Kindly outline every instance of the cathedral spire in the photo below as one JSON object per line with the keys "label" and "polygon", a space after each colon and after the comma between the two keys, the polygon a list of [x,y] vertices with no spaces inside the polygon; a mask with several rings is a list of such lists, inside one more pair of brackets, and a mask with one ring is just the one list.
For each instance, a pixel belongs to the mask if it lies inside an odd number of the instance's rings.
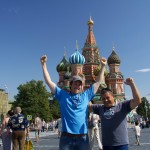
{"label": "cathedral spire", "polygon": [[76,39],[76,50],[78,50],[78,43]]}
{"label": "cathedral spire", "polygon": [[66,57],[66,47],[64,45],[64,57]]}
{"label": "cathedral spire", "polygon": [[87,21],[88,27],[88,36],[87,36],[85,45],[91,46],[95,45],[94,46],[96,45],[96,41],[93,33],[93,27],[94,23],[92,19],[91,20],[91,15],[90,18],[88,22]]}

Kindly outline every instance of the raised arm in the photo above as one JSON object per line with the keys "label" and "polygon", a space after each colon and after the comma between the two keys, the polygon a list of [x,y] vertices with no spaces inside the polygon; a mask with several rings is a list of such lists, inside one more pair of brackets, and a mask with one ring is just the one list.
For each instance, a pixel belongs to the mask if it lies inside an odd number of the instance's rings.
{"label": "raised arm", "polygon": [[46,63],[47,59],[47,56],[45,55],[43,55],[40,60],[41,60],[41,63],[43,71],[44,78],[46,83],[49,87],[52,93],[53,95],[55,90],[56,84],[53,82],[52,81],[50,75],[47,69]]}
{"label": "raised arm", "polygon": [[101,68],[98,76],[95,83],[94,84],[94,93],[96,93],[101,83],[104,83],[104,74],[105,66],[107,62],[108,61],[104,58],[101,58]]}
{"label": "raised arm", "polygon": [[137,88],[133,79],[134,78],[127,78],[125,82],[125,84],[129,85],[131,87],[133,98],[130,103],[131,110],[132,109],[133,109],[141,103],[141,99],[140,94]]}

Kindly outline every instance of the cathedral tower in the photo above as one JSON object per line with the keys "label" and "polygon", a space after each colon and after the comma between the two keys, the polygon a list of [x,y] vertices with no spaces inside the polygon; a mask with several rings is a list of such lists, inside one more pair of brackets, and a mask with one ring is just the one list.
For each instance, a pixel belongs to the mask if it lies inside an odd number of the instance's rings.
{"label": "cathedral tower", "polygon": [[88,26],[88,34],[86,40],[86,41],[82,50],[83,50],[82,53],[85,58],[85,63],[83,68],[83,72],[85,76],[85,88],[87,88],[92,84],[95,82],[95,78],[94,71],[100,64],[100,56],[98,47],[96,43],[96,42],[93,32],[93,27],[94,23],[91,18],[91,16],[87,24]]}
{"label": "cathedral tower", "polygon": [[118,100],[123,100],[125,99],[124,88],[124,79],[122,74],[119,70],[119,68],[121,61],[117,54],[116,53],[114,47],[113,48],[111,55],[109,56],[107,61],[108,63],[109,68],[109,72],[107,76],[106,77],[106,81],[108,88],[110,88],[113,92],[114,96],[115,94],[116,100],[120,99]]}

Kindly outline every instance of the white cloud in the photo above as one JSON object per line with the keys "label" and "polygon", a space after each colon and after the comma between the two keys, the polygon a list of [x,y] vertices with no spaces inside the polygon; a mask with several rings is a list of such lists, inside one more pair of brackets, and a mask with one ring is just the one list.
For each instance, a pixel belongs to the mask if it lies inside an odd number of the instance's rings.
{"label": "white cloud", "polygon": [[136,72],[150,72],[150,68],[148,68],[146,69],[136,70]]}

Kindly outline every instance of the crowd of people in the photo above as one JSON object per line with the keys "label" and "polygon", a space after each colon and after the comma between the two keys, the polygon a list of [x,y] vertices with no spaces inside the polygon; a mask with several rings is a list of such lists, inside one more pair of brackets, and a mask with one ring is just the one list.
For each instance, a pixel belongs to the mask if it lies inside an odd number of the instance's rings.
{"label": "crowd of people", "polygon": [[[58,133],[58,137],[60,137],[61,131],[61,118],[57,119],[59,120],[54,120],[51,122],[47,122],[43,119],[40,118],[40,114],[38,113],[36,113],[35,118],[32,123],[29,124],[29,122],[23,114],[21,114],[21,107],[16,107],[14,110],[12,109],[7,112],[6,116],[4,116],[2,124],[0,130],[0,136],[2,139],[3,150],[24,150],[25,144],[26,139],[29,138],[30,129],[31,130],[33,129],[35,133],[35,138],[34,142],[39,142],[40,138],[40,133],[43,132],[48,132],[49,130],[49,129],[53,131]],[[57,125],[58,123],[58,128],[56,127]]]}

